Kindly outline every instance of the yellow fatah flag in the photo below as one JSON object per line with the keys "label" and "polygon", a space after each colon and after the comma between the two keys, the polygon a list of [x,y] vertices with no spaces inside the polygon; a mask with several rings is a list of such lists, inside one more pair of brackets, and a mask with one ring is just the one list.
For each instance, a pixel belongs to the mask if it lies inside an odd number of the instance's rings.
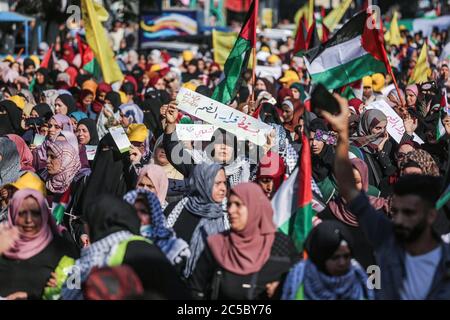
{"label": "yellow fatah flag", "polygon": [[110,46],[105,30],[102,23],[108,19],[109,14],[103,7],[92,0],[82,0],[82,12],[84,24],[86,32],[86,39],[95,56],[101,68],[104,82],[110,84],[117,81],[122,81],[124,77],[115,59],[113,50]]}
{"label": "yellow fatah flag", "polygon": [[233,47],[238,35],[236,32],[224,32],[213,30],[213,37],[214,61],[220,65],[222,69]]}
{"label": "yellow fatah flag", "polygon": [[309,6],[307,20],[308,30],[311,25],[312,25],[313,21],[314,13],[314,0],[309,0]]}
{"label": "yellow fatah flag", "polygon": [[330,32],[332,32],[340,22],[343,17],[350,6],[352,2],[352,0],[344,0],[335,8],[331,11],[329,13],[324,19],[324,24],[326,25]]}
{"label": "yellow fatah flag", "polygon": [[402,40],[398,24],[398,13],[394,12],[393,18],[391,22],[387,37],[385,37],[385,39],[389,45],[394,45],[398,46],[402,44]]}
{"label": "yellow fatah flag", "polygon": [[307,20],[309,16],[309,4],[307,3],[300,8],[299,8],[294,17],[294,20],[296,28],[298,27],[299,20],[304,16]]}
{"label": "yellow fatah flag", "polygon": [[409,84],[420,83],[427,82],[429,77],[431,74],[431,70],[429,66],[428,59],[428,47],[426,43],[425,42],[422,48],[417,62],[415,67],[409,80]]}

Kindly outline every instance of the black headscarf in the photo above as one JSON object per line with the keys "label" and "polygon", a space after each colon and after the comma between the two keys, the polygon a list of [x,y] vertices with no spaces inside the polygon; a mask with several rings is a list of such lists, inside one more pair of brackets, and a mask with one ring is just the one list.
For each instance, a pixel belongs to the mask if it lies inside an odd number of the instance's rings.
{"label": "black headscarf", "polygon": [[86,126],[89,132],[90,136],[90,140],[88,144],[91,145],[98,145],[99,141],[99,139],[96,127],[96,123],[94,120],[87,118],[83,119],[78,122],[78,125],[82,124]]}
{"label": "black headscarf", "polygon": [[76,101],[75,100],[71,95],[67,94],[62,94],[57,97],[57,99],[60,99],[64,104],[67,107],[68,111],[67,113],[68,115],[72,113],[73,112],[77,111],[76,105]]}
{"label": "black headscarf", "polygon": [[107,93],[105,97],[105,100],[109,100],[110,101],[113,108],[114,113],[116,113],[119,109],[120,104],[121,106],[121,101],[119,93],[112,91],[108,93]]}
{"label": "black headscarf", "polygon": [[351,235],[343,224],[339,222],[326,220],[322,222],[311,231],[306,240],[305,247],[309,257],[311,260],[322,273],[329,274],[326,270],[326,260],[332,257],[334,253],[339,247],[342,241],[345,240],[352,253],[353,251],[353,240]]}
{"label": "black headscarf", "polygon": [[22,110],[16,106],[15,102],[8,100],[4,100],[0,102],[0,131],[1,135],[9,134],[13,133],[14,134],[21,135],[23,131],[21,127],[22,114]]}
{"label": "black headscarf", "polygon": [[33,92],[40,92],[44,91],[48,89],[49,76],[49,72],[47,68],[40,68],[35,72],[42,74],[44,78],[44,82],[41,84],[38,83],[36,79],[36,81],[33,88]]}
{"label": "black headscarf", "polygon": [[229,146],[233,147],[233,156],[231,160],[230,160],[228,164],[235,160],[237,160],[236,159],[238,155],[238,144],[237,137],[233,134],[221,128],[219,128],[215,130],[210,142],[206,148],[205,151],[207,155],[210,159],[214,161],[213,156],[214,158],[214,145],[217,144],[225,144]]}
{"label": "black headscarf", "polygon": [[97,200],[89,206],[86,211],[85,218],[89,228],[90,241],[95,242],[113,233],[120,231],[129,231],[134,234],[138,235],[140,228],[140,221],[133,207],[121,199],[116,196],[108,194],[103,194],[95,198]]}
{"label": "black headscarf", "polygon": [[147,127],[153,134],[156,138],[160,136],[164,131],[161,122],[160,115],[160,111],[162,104],[160,100],[156,98],[148,98],[139,104],[139,105],[142,110],[144,114],[144,123]]}
{"label": "black headscarf", "polygon": [[91,203],[97,200],[97,195],[106,193],[121,197],[136,187],[137,176],[133,168],[130,172],[131,165],[128,152],[121,154],[116,145],[110,133],[107,133],[100,141],[98,145],[97,150],[92,166],[92,172],[83,191],[79,205],[76,210],[78,214],[85,212]]}
{"label": "black headscarf", "polygon": [[282,123],[276,110],[276,107],[270,103],[266,102],[265,102],[261,104],[259,115],[261,120],[262,121],[267,124],[274,123],[278,125],[282,125]]}
{"label": "black headscarf", "polygon": [[47,121],[54,115],[52,110],[50,106],[46,103],[39,103],[32,109],[34,110],[38,113],[39,117],[41,117],[45,119]]}

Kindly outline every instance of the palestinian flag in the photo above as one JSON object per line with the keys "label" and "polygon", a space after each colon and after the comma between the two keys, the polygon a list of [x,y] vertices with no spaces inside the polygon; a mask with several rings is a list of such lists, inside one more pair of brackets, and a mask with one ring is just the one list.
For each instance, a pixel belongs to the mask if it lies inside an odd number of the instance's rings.
{"label": "palestinian flag", "polygon": [[367,24],[372,15],[364,11],[357,14],[342,27],[333,37],[323,44],[316,48],[313,48],[305,53],[305,63],[314,83],[321,83],[329,89],[339,88],[374,73],[387,73],[389,64],[380,31],[376,28],[368,29]]}
{"label": "palestinian flag", "polygon": [[315,20],[316,19],[314,19],[312,24],[308,31],[307,40],[306,39],[308,49],[312,49],[320,46],[322,42],[321,41],[318,34],[317,28],[317,24]]}
{"label": "palestinian flag", "polygon": [[244,24],[232,49],[224,65],[224,78],[215,89],[211,98],[222,103],[227,104],[233,100],[239,88],[242,79],[241,75],[246,69],[252,49],[256,47],[256,26],[258,10],[258,0],[253,0],[246,17]]}
{"label": "palestinian flag", "polygon": [[81,64],[81,69],[85,70],[91,74],[97,79],[101,76],[100,75],[101,70],[99,65],[94,56],[94,53],[87,43],[81,38],[80,34],[76,35],[78,50],[80,54],[82,63]]}
{"label": "palestinian flag", "polygon": [[312,176],[311,158],[309,142],[307,137],[304,133],[302,139],[303,144],[299,166],[294,171],[291,175],[281,186],[271,201],[274,212],[274,222],[280,232],[290,236],[300,253],[303,249],[303,245],[306,238],[312,228],[312,221],[314,214],[322,211],[325,207],[321,200],[320,191],[313,181]]}
{"label": "palestinian flag", "polygon": [[71,200],[71,189],[69,186],[69,189],[65,191],[59,200],[59,202],[53,202],[52,205],[53,211],[52,209],[52,214],[56,221],[58,225],[62,224],[64,217],[65,211],[67,207]]}
{"label": "palestinian flag", "polygon": [[305,23],[305,17],[304,19],[303,15],[299,21],[299,24],[297,30],[296,39],[295,37],[294,52],[293,50],[294,56],[302,57],[308,48],[307,43],[305,37],[305,30],[306,32]]}

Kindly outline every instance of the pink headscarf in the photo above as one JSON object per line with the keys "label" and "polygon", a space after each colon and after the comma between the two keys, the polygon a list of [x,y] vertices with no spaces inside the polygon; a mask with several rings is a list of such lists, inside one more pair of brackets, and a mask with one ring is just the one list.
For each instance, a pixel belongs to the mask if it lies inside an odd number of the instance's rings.
{"label": "pink headscarf", "polygon": [[150,164],[143,167],[140,171],[137,183],[138,184],[140,183],[144,176],[148,177],[154,185],[156,190],[156,195],[162,205],[165,201],[168,190],[168,180],[167,175],[162,167],[158,165]]}
{"label": "pink headscarf", "polygon": [[413,85],[409,85],[406,87],[406,91],[410,91],[417,97],[419,93],[418,88],[419,87],[415,84],[411,84]]}
{"label": "pink headscarf", "polygon": [[236,186],[231,190],[232,194],[238,196],[246,206],[248,211],[248,217],[247,224],[243,230],[238,232],[222,233],[210,236],[207,240],[213,255],[217,262],[225,269],[231,272],[241,275],[246,275],[260,271],[269,258],[275,237],[276,228],[273,222],[273,210],[270,202],[262,190],[257,184],[249,182],[240,184]]}
{"label": "pink headscarf", "polygon": [[20,136],[13,134],[8,134],[7,137],[15,143],[20,157],[21,170],[24,171],[30,171],[35,172],[35,170],[33,166],[32,167],[33,161],[33,156],[31,151],[24,141]]}
{"label": "pink headscarf", "polygon": [[12,248],[11,248],[2,254],[9,259],[20,260],[26,260],[36,255],[46,248],[53,239],[54,234],[59,234],[56,224],[51,214],[44,197],[39,191],[28,189],[23,189],[16,192],[9,203],[8,218],[8,222],[10,226],[16,226],[19,211],[23,201],[29,197],[33,197],[38,202],[42,219],[42,225],[40,230],[35,236],[27,236],[21,233],[19,240],[17,240]]}
{"label": "pink headscarf", "polygon": [[73,125],[71,120],[68,116],[60,114],[53,115],[51,119],[54,119],[57,123],[62,129],[63,130],[65,130],[73,132]]}
{"label": "pink headscarf", "polygon": [[81,168],[80,158],[77,150],[74,149],[69,142],[65,141],[56,141],[48,143],[48,149],[54,152],[56,156],[61,162],[61,167],[59,171],[54,175],[49,175],[46,180],[46,188],[50,191],[54,193],[64,193],[69,187],[73,180],[75,176]]}

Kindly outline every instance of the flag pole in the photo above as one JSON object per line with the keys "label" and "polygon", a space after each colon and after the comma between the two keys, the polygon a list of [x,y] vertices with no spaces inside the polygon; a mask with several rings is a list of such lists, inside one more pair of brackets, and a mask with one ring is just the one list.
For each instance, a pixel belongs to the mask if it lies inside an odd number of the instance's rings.
{"label": "flag pole", "polygon": [[256,101],[255,100],[255,96],[256,78],[256,46],[252,51],[252,102]]}

